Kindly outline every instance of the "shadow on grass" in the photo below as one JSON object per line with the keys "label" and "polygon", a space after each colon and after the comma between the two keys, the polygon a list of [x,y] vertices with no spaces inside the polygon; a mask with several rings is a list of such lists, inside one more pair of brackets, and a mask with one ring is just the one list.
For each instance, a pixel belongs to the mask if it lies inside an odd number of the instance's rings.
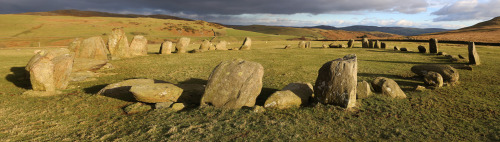
{"label": "shadow on grass", "polygon": [[270,88],[262,88],[261,92],[257,98],[256,101],[256,105],[264,106],[265,101],[269,98],[270,95],[277,91],[279,91],[278,89]]}
{"label": "shadow on grass", "polygon": [[[377,77],[384,77],[392,79],[397,82],[397,83],[403,91],[414,91],[413,87],[414,88],[419,85],[424,85],[422,80],[420,77],[416,76],[403,77],[398,75],[385,74],[381,74],[363,73],[358,73],[357,77],[358,76],[360,76],[372,78],[372,80],[365,80],[368,81],[370,83]],[[422,81],[422,83],[417,83],[413,81]],[[358,81],[360,81],[359,79]],[[395,80],[396,79],[398,80]]]}
{"label": "shadow on grass", "polygon": [[16,86],[25,89],[32,89],[30,80],[29,75],[29,74],[25,69],[25,67],[13,67],[9,70],[14,74],[8,74],[5,78],[7,81],[11,82]]}

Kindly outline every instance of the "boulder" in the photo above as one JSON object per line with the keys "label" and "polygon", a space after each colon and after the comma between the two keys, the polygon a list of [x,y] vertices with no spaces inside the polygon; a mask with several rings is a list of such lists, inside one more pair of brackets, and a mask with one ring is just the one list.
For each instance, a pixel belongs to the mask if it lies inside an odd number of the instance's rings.
{"label": "boulder", "polygon": [[82,44],[82,39],[80,38],[76,38],[69,44],[68,48],[71,52],[75,52],[79,50],[80,48],[81,42]]}
{"label": "boulder", "polygon": [[211,44],[209,40],[203,40],[200,46],[199,51],[200,49],[203,53],[203,51],[208,51],[210,47]]}
{"label": "boulder", "polygon": [[470,42],[468,46],[469,63],[470,64],[476,65],[480,65],[480,59],[478,54],[476,50],[476,48],[474,42]]}
{"label": "boulder", "polygon": [[362,41],[362,48],[369,48],[369,42],[367,38],[363,38]]}
{"label": "boulder", "polygon": [[329,43],[329,48],[337,48],[337,45],[333,43],[331,43],[330,45]]}
{"label": "boulder", "polygon": [[32,87],[34,91],[48,91],[52,92],[58,89],[65,89],[68,85],[70,78],[71,71],[73,66],[74,58],[74,54],[70,53],[68,49],[61,48],[59,49],[47,50],[43,50],[38,52],[32,57],[28,63],[25,68],[30,76],[30,80]]}
{"label": "boulder", "polygon": [[447,53],[443,52],[439,52],[435,55],[449,55]]}
{"label": "boulder", "polygon": [[306,41],[305,48],[311,48],[311,42],[309,40],[307,43]]}
{"label": "boulder", "polygon": [[172,52],[172,42],[170,41],[166,41],[162,43],[159,51],[160,54],[171,54]]}
{"label": "boulder", "polygon": [[375,42],[376,41],[369,41],[369,48],[374,48]]}
{"label": "boulder", "polygon": [[394,51],[398,51],[400,49],[396,46],[394,46]]}
{"label": "boulder", "polygon": [[438,73],[442,76],[444,81],[453,84],[457,82],[458,82],[459,76],[459,72],[454,68],[448,65],[443,65],[429,64],[426,64],[422,65],[416,65],[411,68],[411,71],[416,74],[423,77],[424,76],[429,72],[433,71]]}
{"label": "boulder", "polygon": [[406,52],[408,51],[407,48],[403,48],[405,47],[399,49],[401,50],[399,51]]}
{"label": "boulder", "polygon": [[178,87],[173,84],[167,83],[157,83],[155,84],[146,84],[142,85],[132,86],[130,90],[134,96],[135,100],[147,103],[151,103],[170,102],[177,102],[178,99],[181,95],[183,91],[184,90]]}
{"label": "boulder", "polygon": [[406,98],[406,94],[402,91],[398,84],[393,80],[388,78],[382,77],[377,77],[372,83],[373,89],[377,92],[381,93],[386,96],[388,96],[394,98],[402,99]]}
{"label": "boulder", "polygon": [[78,43],[73,42],[70,46],[71,51],[76,53],[75,54],[75,58],[83,58],[101,60],[108,60],[108,56],[109,52],[103,39],[99,36],[94,36],[96,37],[91,37],[87,39],[83,40],[79,46],[73,45]]}
{"label": "boulder", "polygon": [[251,48],[251,39],[248,37],[246,37],[244,41],[242,46],[241,46],[239,50],[250,50]]}
{"label": "boulder", "polygon": [[130,45],[131,53],[130,51],[131,56],[146,56],[147,54],[148,49],[147,44],[147,40],[144,36],[140,35],[135,35],[137,36],[134,36],[132,41]]}
{"label": "boulder", "polygon": [[208,51],[209,50],[216,50],[216,46],[211,43],[210,43]]}
{"label": "boulder", "polygon": [[436,88],[444,86],[443,85],[443,77],[438,73],[433,71],[429,71],[425,76],[424,74],[424,83],[429,86],[434,87]]}
{"label": "boulder", "polygon": [[226,46],[227,46],[227,42],[223,40],[219,42],[216,46],[216,50],[228,50]]}
{"label": "boulder", "polygon": [[222,108],[238,109],[244,106],[253,107],[255,103],[257,97],[260,93],[262,88],[262,78],[264,73],[264,69],[262,65],[258,63],[254,62],[247,61],[239,59],[234,60],[221,62],[213,71],[210,76],[203,96],[201,101],[201,105],[211,105]]}
{"label": "boulder", "polygon": [[94,59],[80,58],[75,58],[74,61],[74,65],[72,69],[72,72],[90,71],[96,71],[104,67],[108,62],[107,60],[98,60]]}
{"label": "boulder", "polygon": [[152,107],[146,104],[139,102],[135,102],[137,103],[134,103],[125,107],[124,110],[127,114],[133,114],[137,113],[144,112],[148,111],[152,109]]}
{"label": "boulder", "polygon": [[46,58],[40,58],[32,63],[29,67],[30,80],[32,87],[33,91],[47,91],[52,92],[56,90],[54,78],[54,65],[50,59]]}
{"label": "boulder", "polygon": [[289,108],[300,107],[300,106],[302,103],[301,98],[289,90],[286,90],[282,91],[278,91],[272,94],[266,101],[264,105],[264,107],[269,108],[286,109]]}
{"label": "boulder", "polygon": [[177,53],[186,53],[187,47],[188,46],[190,42],[190,38],[185,37],[181,37],[178,41],[175,47],[177,51]]}
{"label": "boulder", "polygon": [[322,48],[328,48],[329,46],[325,44],[324,45],[323,43]]}
{"label": "boulder", "polygon": [[350,108],[355,106],[356,98],[357,74],[357,58],[355,54],[351,54],[338,59],[333,60],[326,63],[319,69],[314,89],[314,96],[318,102],[325,104],[332,104],[341,106],[346,108]]}
{"label": "boulder", "polygon": [[416,86],[414,90],[417,91],[422,92],[426,90],[427,89],[423,86],[418,85],[417,88]]}
{"label": "boulder", "polygon": [[283,48],[286,49],[292,49],[292,46],[291,45],[287,45]]}
{"label": "boulder", "polygon": [[57,89],[66,89],[69,83],[70,79],[70,75],[71,75],[74,62],[74,58],[75,59],[73,54],[63,54],[65,55],[58,56],[52,59],[53,67],[53,75],[55,87]]}
{"label": "boulder", "polygon": [[261,106],[257,105],[251,110],[255,113],[260,113],[265,112],[265,108]]}
{"label": "boulder", "polygon": [[300,41],[298,45],[298,48],[306,48],[306,42],[304,41]]}
{"label": "boulder", "polygon": [[374,43],[374,48],[376,48],[380,49],[381,48],[380,41],[376,40]]}
{"label": "boulder", "polygon": [[130,90],[133,87],[131,86],[151,85],[155,83],[155,80],[151,79],[131,79],[111,84],[108,85],[102,89],[97,93],[97,95],[101,95],[119,99],[132,102],[136,100],[133,94]]}
{"label": "boulder", "polygon": [[131,56],[130,54],[131,50],[129,46],[128,40],[122,28],[114,28],[108,38],[108,49],[111,55],[113,60],[123,58],[127,58]]}
{"label": "boulder", "polygon": [[429,49],[430,53],[438,53],[438,48],[439,48],[438,44],[438,40],[433,38],[432,37],[429,41]]}
{"label": "boulder", "polygon": [[171,108],[172,110],[176,111],[180,111],[184,109],[186,107],[185,104],[181,103],[174,103]]}
{"label": "boulder", "polygon": [[426,48],[424,46],[420,45],[418,47],[419,53],[426,53]]}
{"label": "boulder", "polygon": [[354,40],[353,39],[349,39],[347,45],[348,48],[353,48],[354,46]]}
{"label": "boulder", "polygon": [[381,44],[381,48],[384,49],[386,49],[387,46],[385,45],[387,44],[382,42]]}
{"label": "boulder", "polygon": [[309,102],[309,98],[311,98],[314,93],[313,88],[313,86],[309,83],[295,82],[297,83],[291,83],[286,86],[281,90],[285,91],[283,90],[289,90],[291,91],[302,100],[302,105],[304,105],[308,103]]}
{"label": "boulder", "polygon": [[168,108],[174,104],[174,102],[163,102],[159,103],[156,103],[155,105],[155,109],[161,109]]}
{"label": "boulder", "polygon": [[367,82],[363,80],[362,82],[358,82],[357,84],[356,91],[356,96],[357,94],[356,98],[359,99],[363,99],[367,98],[372,95],[372,89],[371,85]]}

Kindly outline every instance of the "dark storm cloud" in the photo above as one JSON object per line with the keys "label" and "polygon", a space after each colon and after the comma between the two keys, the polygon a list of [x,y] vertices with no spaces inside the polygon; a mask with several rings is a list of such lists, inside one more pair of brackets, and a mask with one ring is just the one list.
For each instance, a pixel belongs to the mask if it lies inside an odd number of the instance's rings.
{"label": "dark storm cloud", "polygon": [[425,0],[333,0],[0,0],[0,13],[16,13],[25,12],[46,11],[64,9],[95,10],[112,12],[115,11],[127,11],[141,13],[153,12],[159,10],[175,13],[182,12],[202,15],[211,14],[229,15],[248,14],[288,14],[305,13],[316,14],[361,11],[391,11],[411,14],[426,11],[428,4]]}

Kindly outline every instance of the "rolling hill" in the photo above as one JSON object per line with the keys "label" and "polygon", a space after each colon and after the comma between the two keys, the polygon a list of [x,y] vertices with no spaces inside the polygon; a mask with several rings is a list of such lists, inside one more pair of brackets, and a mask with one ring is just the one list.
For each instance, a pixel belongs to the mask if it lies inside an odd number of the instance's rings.
{"label": "rolling hill", "polygon": [[316,28],[328,30],[335,30],[356,31],[360,31],[377,32],[381,32],[394,34],[406,36],[412,36],[430,33],[442,32],[447,31],[451,31],[447,29],[433,28],[418,28],[398,27],[386,27],[370,26],[358,25],[345,27],[339,28],[331,26],[323,25],[319,25],[321,26],[307,27],[304,28]]}
{"label": "rolling hill", "polygon": [[498,43],[500,40],[498,37],[500,37],[500,17],[495,17],[493,19],[475,24],[475,25],[463,28],[456,30],[443,32],[426,34],[417,36],[413,36],[412,38],[417,39],[423,39],[436,38],[442,40],[466,41],[487,42]]}

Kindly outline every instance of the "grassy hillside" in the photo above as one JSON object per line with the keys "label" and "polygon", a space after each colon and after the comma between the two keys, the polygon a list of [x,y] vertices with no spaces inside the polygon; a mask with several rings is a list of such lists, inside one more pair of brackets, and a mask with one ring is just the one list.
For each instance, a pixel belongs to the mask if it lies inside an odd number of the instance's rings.
{"label": "grassy hillside", "polygon": [[[414,76],[409,69],[415,64],[440,64],[463,65],[463,63],[453,63],[441,57],[428,54],[395,52],[390,49],[386,50],[354,48],[350,49],[322,49],[318,47],[329,42],[312,42],[312,49],[282,49],[286,44],[296,45],[298,41],[255,41],[251,51],[212,51],[203,53],[160,55],[151,53],[158,51],[159,44],[151,44],[149,56],[121,60],[111,61],[116,69],[100,71],[100,76],[93,80],[69,83],[71,87],[62,95],[46,97],[36,97],[20,95],[29,88],[29,83],[22,71],[36,48],[0,49],[0,77],[0,104],[0,141],[306,141],[310,140],[323,141],[500,141],[500,74],[499,57],[500,47],[478,46],[477,50],[482,60],[482,65],[473,67],[473,70],[457,70],[460,74],[460,84],[422,92],[413,91],[414,86],[423,85],[422,80]],[[95,95],[98,90],[109,84],[132,78],[149,78],[184,84],[206,84],[209,75],[215,66],[222,61],[239,58],[260,63],[264,66],[263,90],[257,102],[261,105],[266,96],[293,82],[308,82],[314,84],[318,70],[325,62],[353,53],[358,56],[358,80],[372,81],[376,76],[384,76],[395,80],[405,92],[408,98],[400,100],[393,100],[376,93],[372,98],[358,100],[359,107],[354,111],[348,111],[332,105],[322,105],[285,110],[267,110],[263,113],[253,113],[250,109],[234,110],[226,110],[209,107],[199,108],[194,106],[179,112],[173,112],[165,109],[130,115],[124,114],[122,108],[132,103],[121,99]],[[467,55],[466,45],[440,44],[440,50],[453,55]],[[388,42],[388,46],[406,47],[416,52],[419,43],[406,43]],[[355,47],[361,47],[360,42],[355,42]],[[197,48],[197,45],[190,45],[189,49]],[[239,45],[230,44],[229,48]]]}
{"label": "grassy hillside", "polygon": [[436,38],[444,40],[449,40],[470,41],[487,42],[491,42],[495,43],[500,42],[499,35],[500,37],[500,17],[497,17],[487,21],[481,22],[472,26],[456,30],[444,32],[434,33],[421,35],[419,36],[414,36],[413,38],[419,39],[423,39]]}
{"label": "grassy hillside", "polygon": [[65,46],[75,38],[80,37],[102,36],[106,40],[108,35],[113,28],[118,28],[123,27],[130,41],[134,35],[144,35],[148,39],[150,43],[159,43],[166,40],[176,40],[178,37],[185,36],[194,38],[192,42],[198,42],[202,39],[210,39],[214,36],[213,29],[218,36],[217,40],[226,39],[224,40],[235,41],[243,40],[245,36],[253,37],[257,40],[281,40],[295,37],[293,36],[279,36],[239,30],[228,28],[217,24],[201,21],[192,21],[165,19],[147,18],[124,18],[102,17],[85,17],[63,16],[51,16],[21,15],[8,14],[4,15],[0,15],[1,22],[0,23],[0,47],[38,47],[39,42],[41,46]]}

